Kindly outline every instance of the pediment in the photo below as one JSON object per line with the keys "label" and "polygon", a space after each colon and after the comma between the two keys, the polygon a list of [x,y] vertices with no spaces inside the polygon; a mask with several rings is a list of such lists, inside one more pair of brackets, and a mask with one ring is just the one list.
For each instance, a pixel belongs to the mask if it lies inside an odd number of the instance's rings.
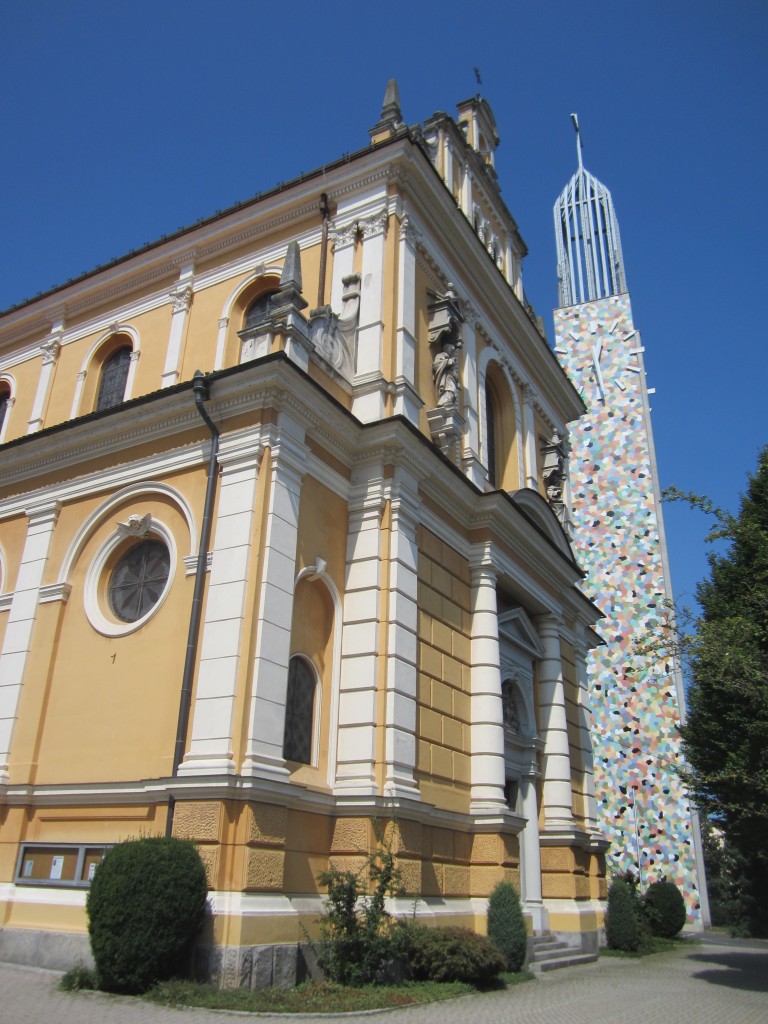
{"label": "pediment", "polygon": [[537,491],[529,488],[523,488],[510,494],[513,503],[523,510],[549,540],[571,561],[576,561],[574,553],[569,540],[557,516],[548,503]]}
{"label": "pediment", "polygon": [[498,614],[499,639],[529,654],[532,659],[540,659],[543,655],[543,649],[537,632],[528,616],[522,608],[513,608]]}

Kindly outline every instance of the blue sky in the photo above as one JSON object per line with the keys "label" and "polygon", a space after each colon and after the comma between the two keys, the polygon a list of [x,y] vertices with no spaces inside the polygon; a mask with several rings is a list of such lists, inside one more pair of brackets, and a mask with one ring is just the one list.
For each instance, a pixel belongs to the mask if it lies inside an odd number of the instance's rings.
{"label": "blue sky", "polygon": [[[557,297],[552,205],[577,164],[570,112],[579,112],[586,166],[611,189],[618,214],[634,316],[644,340],[661,483],[710,495],[717,503],[735,510],[760,447],[768,441],[765,394],[768,375],[765,298],[768,280],[766,179],[768,75],[768,4],[763,0],[591,0],[490,0],[362,4],[300,0],[280,5],[248,0],[137,0],[120,5],[94,0],[0,1],[0,310],[224,207],[366,145],[390,76],[398,79],[404,119],[414,124],[476,92],[475,65],[502,136],[496,164],[504,196],[531,251],[524,266],[525,290],[550,330]],[[686,603],[707,569],[703,540],[708,524],[702,514],[669,505],[665,514],[675,592]]]}

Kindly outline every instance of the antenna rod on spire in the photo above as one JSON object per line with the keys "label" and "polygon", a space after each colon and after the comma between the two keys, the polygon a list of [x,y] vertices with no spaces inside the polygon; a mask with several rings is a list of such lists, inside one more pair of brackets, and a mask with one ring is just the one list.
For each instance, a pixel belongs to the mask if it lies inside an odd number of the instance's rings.
{"label": "antenna rod on spire", "polygon": [[577,113],[571,113],[571,119],[576,133],[577,141],[577,152],[579,169],[581,170],[583,166],[582,159],[582,150],[580,132]]}
{"label": "antenna rod on spire", "polygon": [[478,88],[478,95],[482,84],[481,76],[479,67],[476,66],[473,68]]}

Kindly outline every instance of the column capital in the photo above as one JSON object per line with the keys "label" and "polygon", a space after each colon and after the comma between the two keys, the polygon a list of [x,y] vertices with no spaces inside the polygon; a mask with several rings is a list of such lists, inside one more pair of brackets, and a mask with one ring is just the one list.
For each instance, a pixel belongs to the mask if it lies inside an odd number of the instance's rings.
{"label": "column capital", "polygon": [[184,313],[188,311],[191,305],[193,294],[193,288],[189,285],[175,287],[168,295],[173,307],[173,314]]}
{"label": "column capital", "polygon": [[62,502],[58,500],[53,500],[23,510],[29,521],[29,526],[36,526],[49,524],[52,526],[56,525],[62,506]]}
{"label": "column capital", "polygon": [[56,362],[61,348],[61,340],[60,333],[53,333],[40,344],[40,351],[42,356],[43,366],[48,365]]}

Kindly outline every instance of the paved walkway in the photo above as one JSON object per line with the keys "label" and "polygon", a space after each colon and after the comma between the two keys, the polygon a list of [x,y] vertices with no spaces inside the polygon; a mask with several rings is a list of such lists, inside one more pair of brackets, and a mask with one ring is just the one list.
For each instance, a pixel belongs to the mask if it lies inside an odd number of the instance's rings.
{"label": "paved walkway", "polygon": [[[768,943],[709,940],[687,949],[637,960],[602,958],[597,964],[563,969],[507,991],[473,995],[450,1001],[363,1016],[345,1015],[346,1020],[374,1021],[378,1024],[466,1024],[468,1017],[476,1024],[646,1024],[669,1021],[679,1024],[766,1024],[768,1020]],[[231,1024],[253,1015],[203,1010],[177,1010],[153,1006],[141,1000],[94,993],[64,993],[57,991],[59,973],[0,963],[0,1023],[5,1024]],[[258,1016],[259,1024],[286,1022],[286,1017]],[[302,1017],[302,1024],[320,1021],[327,1024],[328,1018]]]}

